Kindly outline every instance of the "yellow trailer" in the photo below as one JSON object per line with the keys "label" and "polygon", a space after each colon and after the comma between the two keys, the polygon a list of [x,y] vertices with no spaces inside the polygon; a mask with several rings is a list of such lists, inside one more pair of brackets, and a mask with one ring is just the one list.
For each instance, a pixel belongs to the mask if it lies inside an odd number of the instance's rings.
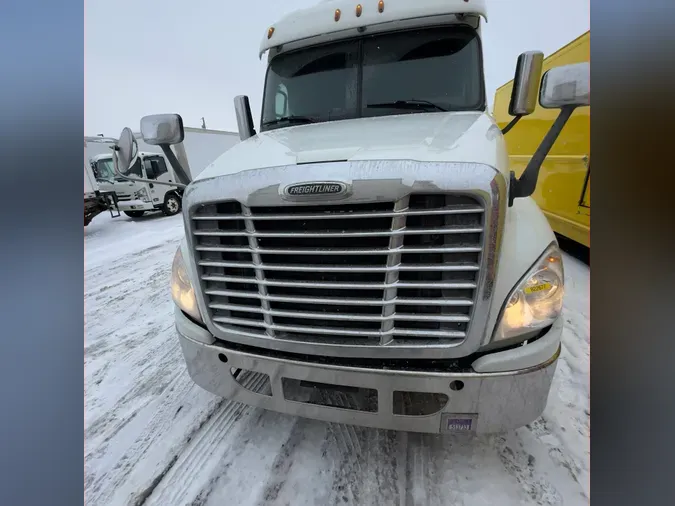
{"label": "yellow trailer", "polygon": [[[551,226],[556,233],[590,247],[590,107],[583,107],[575,110],[556,141],[541,167],[537,186],[532,196],[547,217]],[[522,118],[505,137],[509,154],[511,170],[519,177],[560,111],[553,109],[545,109],[537,105],[535,112]],[[590,30],[546,58],[543,67],[544,72],[553,67],[590,61]],[[513,119],[508,112],[513,85],[511,81],[496,90],[493,114],[500,127],[504,127]]]}

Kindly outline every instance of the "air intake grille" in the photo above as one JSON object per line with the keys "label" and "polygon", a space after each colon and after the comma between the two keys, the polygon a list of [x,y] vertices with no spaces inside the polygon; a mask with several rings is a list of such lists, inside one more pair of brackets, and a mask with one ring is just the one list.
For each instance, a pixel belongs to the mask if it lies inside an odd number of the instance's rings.
{"label": "air intake grille", "polygon": [[191,216],[193,243],[206,300],[213,323],[226,330],[308,342],[323,342],[359,344],[387,344],[394,340],[410,344],[441,341],[459,343],[465,339],[471,320],[479,275],[483,240],[484,210],[479,201],[467,196],[440,194],[414,194],[394,202],[317,206],[247,207],[233,201],[195,207]]}

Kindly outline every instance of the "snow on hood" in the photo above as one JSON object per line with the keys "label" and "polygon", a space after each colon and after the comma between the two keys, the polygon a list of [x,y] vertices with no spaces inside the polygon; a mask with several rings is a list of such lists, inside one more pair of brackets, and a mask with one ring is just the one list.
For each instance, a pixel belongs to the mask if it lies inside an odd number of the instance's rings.
{"label": "snow on hood", "polygon": [[458,112],[453,113],[426,113],[355,119],[289,127],[264,132],[234,146],[203,171],[195,180],[232,174],[253,169],[316,162],[371,160],[401,160],[484,163],[505,171],[507,163],[503,137],[494,120],[483,112]]}

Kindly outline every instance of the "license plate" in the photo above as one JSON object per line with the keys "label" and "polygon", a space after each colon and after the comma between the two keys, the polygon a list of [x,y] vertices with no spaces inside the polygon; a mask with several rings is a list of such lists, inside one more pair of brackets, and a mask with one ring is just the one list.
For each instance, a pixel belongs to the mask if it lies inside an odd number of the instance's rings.
{"label": "license plate", "polygon": [[443,413],[441,419],[441,432],[448,433],[456,433],[458,432],[471,433],[476,431],[477,414],[459,414]]}

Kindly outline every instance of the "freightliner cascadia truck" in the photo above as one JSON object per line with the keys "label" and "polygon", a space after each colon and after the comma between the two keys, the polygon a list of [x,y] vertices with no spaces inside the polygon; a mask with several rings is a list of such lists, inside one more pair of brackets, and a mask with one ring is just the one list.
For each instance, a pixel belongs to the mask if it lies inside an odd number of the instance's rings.
{"label": "freightliner cascadia truck", "polygon": [[[235,401],[302,417],[387,429],[435,433],[458,432],[483,433],[514,429],[535,420],[544,411],[561,349],[564,279],[562,256],[549,223],[532,198],[540,165],[575,108],[590,105],[588,63],[551,68],[542,76],[542,52],[525,52],[518,58],[509,110],[512,119],[501,131],[488,112],[481,35],[487,11],[483,0],[332,0],[287,15],[264,31],[259,53],[268,57],[258,132],[247,96],[234,98],[241,141],[191,181],[170,148],[181,144],[185,134],[179,114],[161,114],[141,118],[144,142],[160,146],[186,187],[182,198],[185,236],[173,260],[171,290],[175,306],[175,325],[190,376],[202,388]],[[538,104],[559,114],[518,179],[510,169],[504,136]],[[137,151],[131,129],[124,129],[114,152],[118,171],[131,166]]]}

